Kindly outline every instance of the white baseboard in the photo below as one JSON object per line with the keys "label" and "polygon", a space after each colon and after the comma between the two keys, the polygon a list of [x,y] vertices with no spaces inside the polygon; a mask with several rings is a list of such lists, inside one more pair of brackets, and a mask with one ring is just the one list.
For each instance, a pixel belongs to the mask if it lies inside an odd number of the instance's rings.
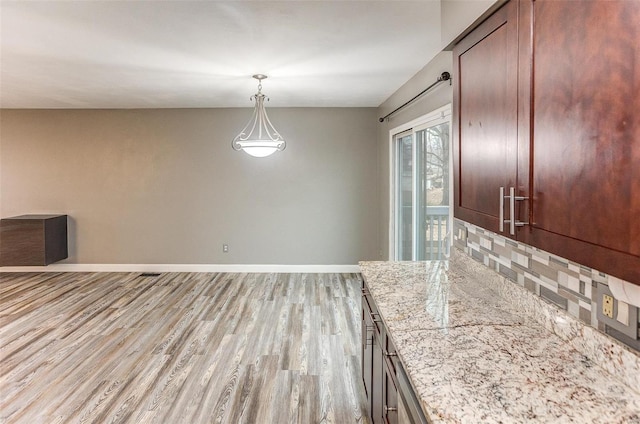
{"label": "white baseboard", "polygon": [[0,267],[0,273],[19,272],[212,272],[247,273],[360,273],[359,265],[282,265],[260,264],[67,264],[61,263],[41,266]]}

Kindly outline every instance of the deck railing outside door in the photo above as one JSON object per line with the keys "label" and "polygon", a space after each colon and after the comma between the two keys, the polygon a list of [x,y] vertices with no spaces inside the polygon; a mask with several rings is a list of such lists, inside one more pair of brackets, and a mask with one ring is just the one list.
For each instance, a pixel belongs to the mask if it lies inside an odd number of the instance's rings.
{"label": "deck railing outside door", "polygon": [[450,227],[449,206],[425,206],[426,211],[424,215],[425,219],[424,235],[425,239],[424,248],[425,260],[439,260],[447,258],[450,252]]}

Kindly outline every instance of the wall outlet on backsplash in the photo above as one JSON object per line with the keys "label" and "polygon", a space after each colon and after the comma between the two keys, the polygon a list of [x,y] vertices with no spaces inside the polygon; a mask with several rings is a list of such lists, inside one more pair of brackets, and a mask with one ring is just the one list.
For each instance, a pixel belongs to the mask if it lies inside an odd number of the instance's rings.
{"label": "wall outlet on backsplash", "polygon": [[602,283],[598,283],[597,290],[598,305],[597,312],[599,321],[619,332],[635,340],[638,340],[638,308],[621,301],[615,298],[608,286]]}
{"label": "wall outlet on backsplash", "polygon": [[603,294],[602,297],[602,311],[603,315],[609,318],[613,318],[614,314],[614,299],[611,295]]}

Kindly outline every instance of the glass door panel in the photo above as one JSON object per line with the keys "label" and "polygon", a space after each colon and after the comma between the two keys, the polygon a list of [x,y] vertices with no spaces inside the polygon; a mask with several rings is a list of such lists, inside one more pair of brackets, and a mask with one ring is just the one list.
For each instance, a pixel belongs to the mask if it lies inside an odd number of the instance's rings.
{"label": "glass door panel", "polygon": [[397,260],[412,260],[413,256],[413,147],[413,138],[412,134],[396,137],[397,155],[397,173],[396,177],[397,185],[396,196],[397,202],[396,211],[397,223],[396,227],[397,241]]}
{"label": "glass door panel", "polygon": [[450,224],[449,213],[449,123],[441,123],[416,132],[416,153],[417,191],[416,205],[417,209],[416,260],[424,260],[441,259],[448,254],[449,245],[448,241]]}

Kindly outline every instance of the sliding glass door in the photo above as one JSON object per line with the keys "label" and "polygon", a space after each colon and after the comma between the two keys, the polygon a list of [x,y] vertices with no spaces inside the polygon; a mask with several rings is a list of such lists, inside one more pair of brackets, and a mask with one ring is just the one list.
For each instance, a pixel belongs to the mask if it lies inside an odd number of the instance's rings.
{"label": "sliding glass door", "polygon": [[450,108],[446,107],[413,122],[410,129],[396,134],[392,137],[394,178],[393,179],[394,210],[395,260],[422,260],[441,259],[449,255],[451,239],[450,201],[451,197],[450,170]]}
{"label": "sliding glass door", "polygon": [[396,179],[397,183],[396,198],[396,209],[398,241],[397,244],[397,260],[412,260],[413,254],[413,227],[414,223],[413,216],[414,183],[413,172],[413,134],[409,133],[402,135],[398,135],[396,140],[397,146],[397,172]]}

